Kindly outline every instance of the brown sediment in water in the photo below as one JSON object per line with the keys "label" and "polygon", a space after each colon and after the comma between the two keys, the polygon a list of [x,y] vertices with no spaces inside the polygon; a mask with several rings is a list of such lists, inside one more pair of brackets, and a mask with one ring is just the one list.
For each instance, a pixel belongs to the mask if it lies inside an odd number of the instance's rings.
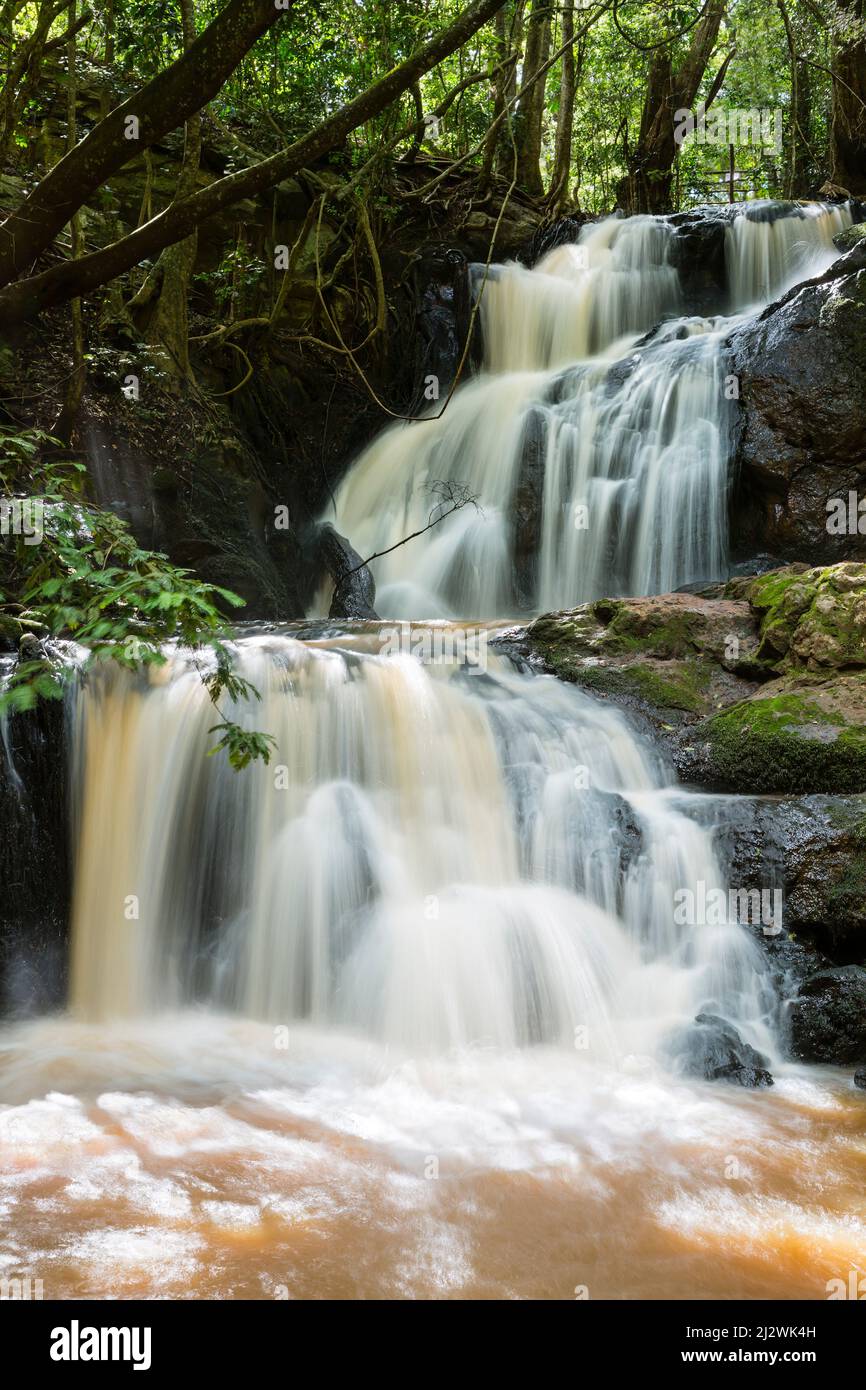
{"label": "brown sediment in water", "polygon": [[[533,1060],[470,1056],[419,1068],[345,1039],[342,1063],[330,1080],[321,1080],[326,1039],[309,1039],[311,1053],[291,1062],[268,1057],[271,1029],[198,1015],[142,1026],[89,1031],[60,1019],[6,1030],[2,1040],[0,1131],[3,1274],[40,1277],[46,1298],[350,1298],[573,1299],[586,1287],[590,1299],[825,1299],[828,1281],[866,1267],[866,1100],[833,1074],[789,1072],[771,1094],[675,1083],[645,1066],[588,1074],[571,1061],[544,1054]],[[62,1061],[64,1046],[78,1061]]]}

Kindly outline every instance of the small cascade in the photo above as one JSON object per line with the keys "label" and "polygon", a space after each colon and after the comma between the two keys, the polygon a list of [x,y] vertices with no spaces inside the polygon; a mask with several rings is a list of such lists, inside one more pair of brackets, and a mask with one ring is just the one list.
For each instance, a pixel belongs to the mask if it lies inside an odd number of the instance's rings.
{"label": "small cascade", "polygon": [[626,219],[608,218],[584,228],[577,243],[559,245],[546,254],[531,271],[515,264],[495,268],[485,288],[481,306],[486,371],[493,373],[552,369],[608,352],[621,341],[646,332],[681,307],[679,275],[669,261],[674,229],[659,218],[640,216]]}
{"label": "small cascade", "polygon": [[[671,257],[676,228],[663,217],[611,218],[582,228],[578,242],[555,247],[531,271],[512,263],[477,274],[485,357],[482,374],[459,390],[442,416],[389,428],[359,457],[337,491],[335,523],[362,556],[390,552],[371,564],[377,582],[377,611],[386,616],[491,618],[569,607],[599,595],[645,594],[724,577],[726,570],[726,521],[733,405],[727,388],[724,345],[734,320],[684,318],[679,278]],[[852,220],[849,207],[760,203],[732,210],[725,235],[732,312],[753,311],[792,282],[821,271],[835,256],[832,237]],[[450,496],[469,494],[474,500],[432,526],[443,484]]]}
{"label": "small cascade", "polygon": [[799,282],[823,271],[840,254],[834,249],[833,238],[853,222],[849,205],[775,203],[770,201],[760,201],[747,206],[742,215],[733,218],[727,230],[726,257],[732,302],[740,309],[762,306]]}
{"label": "small cascade", "polygon": [[236,776],[223,760],[205,758],[214,714],[194,659],[179,653],[145,685],[123,673],[89,682],[77,695],[82,768],[72,970],[72,1007],[87,1019],[146,1016],[196,999],[258,1019],[347,1029],[416,1053],[480,1044],[510,1048],[537,1043],[573,1048],[576,1029],[587,1029],[591,1060],[611,1062],[632,1051],[651,1052],[672,1026],[703,1010],[725,1015],[767,1049],[769,1006],[759,951],[740,927],[675,926],[674,895],[684,885],[721,882],[710,833],[669,801],[662,765],[619,713],[549,678],[517,674],[506,658],[490,657],[487,670],[424,663],[410,655],[380,656],[381,640],[375,634],[316,644],[273,635],[238,643],[239,670],[262,691],[262,702],[245,713],[279,742],[271,765]]}

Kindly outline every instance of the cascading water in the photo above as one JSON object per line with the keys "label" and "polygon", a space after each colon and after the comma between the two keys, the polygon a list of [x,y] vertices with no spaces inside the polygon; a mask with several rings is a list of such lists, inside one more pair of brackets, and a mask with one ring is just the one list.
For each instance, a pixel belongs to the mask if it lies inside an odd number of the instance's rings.
{"label": "cascading water", "polygon": [[[683,307],[678,274],[670,260],[675,228],[663,218],[606,219],[583,229],[576,244],[556,247],[530,271],[513,264],[495,267],[483,287],[481,313],[485,358],[480,377],[458,392],[441,418],[390,428],[357,460],[337,491],[335,523],[362,556],[392,552],[372,564],[378,587],[377,611],[389,617],[491,617],[572,606],[600,595],[653,593],[724,576],[731,401],[726,379],[724,345],[732,320],[677,318]],[[823,269],[835,256],[832,237],[852,220],[848,206],[757,204],[733,210],[725,235],[732,313],[754,309],[795,282]],[[426,526],[435,508],[434,482],[467,489],[479,505],[467,505],[404,547],[398,543]]]}
{"label": "cascading water", "polygon": [[[667,803],[662,767],[617,712],[549,678],[516,674],[506,658],[491,657],[488,671],[423,664],[412,655],[377,656],[377,634],[320,647],[273,636],[239,643],[240,670],[263,694],[250,713],[279,741],[273,764],[238,779],[228,766],[205,758],[214,712],[194,661],[177,657],[151,686],[135,691],[128,676],[80,693],[85,768],[74,924],[71,1003],[87,1019],[150,1013],[197,997],[257,1018],[348,1028],[417,1054],[470,1045],[572,1045],[576,1028],[587,1028],[593,1062],[653,1050],[664,1031],[702,1010],[734,1018],[765,1047],[771,1045],[759,950],[738,926],[675,928],[673,906],[678,884],[722,882],[708,832]],[[133,924],[123,924],[125,902],[136,903]]]}
{"label": "cascading water", "polygon": [[733,219],[728,230],[726,256],[732,303],[742,308],[762,305],[812,274],[819,273],[839,255],[833,245],[833,237],[852,223],[852,215],[848,205],[830,206],[818,203],[786,205],[786,215],[778,216],[779,205],[768,201],[751,204],[744,215]]}
{"label": "cascading water", "polygon": [[[232,713],[277,739],[271,762],[236,773],[208,751],[217,719],[194,654],[180,651],[139,677],[98,667],[74,688],[70,709],[78,790],[70,1008],[0,1032],[0,1207],[14,1223],[0,1235],[0,1269],[33,1269],[53,1296],[290,1297],[570,1297],[578,1284],[597,1297],[825,1297],[825,1283],[862,1256],[862,1143],[857,1105],[829,1079],[779,1058],[777,1003],[755,936],[736,923],[680,925],[673,902],[682,888],[725,886],[714,843],[725,804],[672,787],[658,754],[612,707],[489,653],[487,662],[433,661],[388,645],[394,633],[369,625],[324,638],[281,631],[237,640],[236,664],[263,698]],[[556,606],[603,593],[663,589],[723,571],[727,451],[722,344],[730,323],[685,317],[666,221],[609,219],[531,270],[498,267],[483,296],[486,372],[458,391],[442,421],[386,432],[340,486],[337,521],[363,555],[397,541],[427,520],[431,481],[466,482],[481,500],[378,563],[379,609],[401,617]],[[793,267],[819,268],[843,211],[824,210],[728,230],[729,273],[737,307],[776,290]],[[696,1081],[675,1068],[666,1041],[701,1012],[722,1016],[772,1061],[775,1087],[757,1094]],[[414,627],[422,653],[453,630],[441,624]]]}

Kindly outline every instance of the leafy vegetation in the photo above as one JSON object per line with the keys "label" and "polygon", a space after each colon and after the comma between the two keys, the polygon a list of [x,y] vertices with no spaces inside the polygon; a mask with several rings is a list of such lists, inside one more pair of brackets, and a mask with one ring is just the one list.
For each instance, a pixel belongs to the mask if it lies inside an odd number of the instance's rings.
{"label": "leafy vegetation", "polygon": [[[40,698],[59,698],[63,693],[65,674],[61,663],[47,660],[44,647],[33,645],[57,637],[73,640],[89,650],[91,663],[110,661],[129,670],[165,663],[168,642],[212,652],[212,666],[202,678],[216,709],[224,696],[233,702],[258,698],[257,690],[234,672],[227,646],[224,607],[239,607],[243,601],[229,590],[200,582],[190,571],[171,564],[164,555],[140,548],[124,520],[87,502],[83,494],[85,464],[46,454],[57,443],[39,430],[0,432],[0,498],[7,503],[25,501],[31,505],[30,526],[13,529],[12,514],[0,547],[0,620],[6,633],[25,637],[21,657],[0,697],[0,712],[30,710]],[[214,751],[225,749],[234,767],[241,769],[257,758],[268,762],[271,739],[226,718],[211,731],[221,735]],[[40,536],[37,541],[34,522],[38,519]]]}
{"label": "leafy vegetation", "polygon": [[[88,499],[85,468],[70,452],[88,375],[120,370],[117,340],[149,352],[179,392],[196,388],[189,350],[232,353],[239,374],[222,398],[239,393],[256,374],[256,339],[276,333],[281,313],[292,344],[305,343],[356,369],[356,352],[344,341],[339,298],[373,305],[366,338],[381,352],[390,316],[378,247],[410,209],[450,210],[445,178],[459,176],[463,207],[495,218],[516,188],[538,208],[538,221],[608,211],[668,211],[749,196],[812,196],[830,179],[836,192],[866,193],[866,29],[863,0],[383,0],[101,0],[86,9],[75,0],[0,0],[0,320],[17,330],[58,305],[71,320],[72,365],[62,409],[49,427],[10,417],[0,431],[0,497],[39,500],[44,534],[38,546],[12,531],[0,549],[0,630],[6,639],[75,639],[98,660],[136,668],[163,661],[166,642],[210,650],[207,690],[216,704],[256,698],[231,670],[224,615],[241,600],[141,546],[126,524]],[[2,703],[18,710],[59,692],[61,677],[27,641]],[[309,196],[288,265],[274,268],[278,191],[298,177]],[[236,767],[269,756],[268,736],[247,732],[222,712],[212,731]],[[140,213],[117,221],[113,180],[137,160],[144,184]],[[197,257],[198,227],[223,214],[235,233],[218,260]],[[316,278],[306,284],[316,317],[310,329],[290,295],[304,255]],[[249,198],[274,197],[271,233],[245,226]],[[709,130],[678,139],[679,107],[714,118]],[[176,150],[177,169],[155,180],[152,150]],[[190,336],[189,319],[206,301],[220,322]],[[643,638],[613,621],[608,639],[639,651]],[[331,228],[332,259],[322,268],[320,236],[324,211]],[[110,349],[94,329],[95,318],[120,326]],[[211,167],[201,177],[204,126],[211,141]],[[84,315],[81,301],[98,291],[98,314]],[[671,656],[689,636],[674,633]],[[96,97],[78,100],[83,82]]]}

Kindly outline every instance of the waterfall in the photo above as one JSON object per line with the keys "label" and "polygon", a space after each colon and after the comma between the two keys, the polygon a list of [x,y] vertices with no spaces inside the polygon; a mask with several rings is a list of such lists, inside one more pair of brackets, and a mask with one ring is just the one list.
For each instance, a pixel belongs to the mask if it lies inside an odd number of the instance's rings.
{"label": "waterfall", "polygon": [[702,1010],[726,1015],[768,1048],[768,1006],[759,950],[740,927],[676,927],[673,896],[682,885],[722,883],[710,834],[670,801],[663,766],[618,712],[551,678],[518,674],[506,658],[490,656],[486,669],[423,662],[409,654],[381,656],[381,633],[316,644],[279,636],[243,639],[235,649],[240,670],[262,693],[262,703],[244,712],[278,739],[273,762],[237,776],[222,759],[205,758],[214,714],[194,657],[181,652],[146,682],[101,672],[77,693],[81,796],[72,960],[72,1006],[88,1020],[145,1015],[198,1000],[287,1026],[299,1020],[355,1031],[414,1053],[480,1044],[511,1048],[537,1042],[574,1048],[576,1030],[585,1030],[590,1059],[609,1063],[632,1051],[650,1052],[672,1025]]}
{"label": "waterfall", "polygon": [[[582,228],[578,241],[551,250],[532,270],[511,263],[474,275],[480,301],[485,360],[479,377],[459,389],[442,416],[388,428],[357,460],[337,490],[335,523],[362,556],[391,552],[371,564],[377,583],[377,609],[383,616],[491,618],[572,606],[600,595],[645,594],[724,577],[727,551],[726,519],[731,430],[736,392],[726,378],[724,344],[733,320],[684,317],[679,277],[671,257],[677,229],[663,217],[612,218]],[[835,254],[831,238],[852,220],[849,207],[760,203],[732,209],[725,231],[725,251],[732,313],[752,312],[794,282],[825,269]],[[434,524],[440,483],[457,498],[464,489],[476,500]]]}
{"label": "waterfall", "polygon": [[621,340],[647,331],[679,308],[681,300],[678,272],[669,262],[674,229],[660,218],[638,216],[626,219],[608,218],[584,228],[578,243],[561,245],[548,252],[531,271],[515,264],[495,268],[481,302],[486,371],[494,372],[553,369],[604,352]]}
{"label": "waterfall", "polygon": [[[74,856],[68,1009],[26,987],[42,1013],[0,1029],[0,1200],[11,1236],[0,1244],[2,1268],[44,1271],[51,1298],[558,1297],[817,1298],[862,1257],[862,1105],[850,1085],[784,1060],[776,979],[754,931],[732,912],[679,914],[679,897],[727,888],[723,847],[734,798],[693,795],[624,713],[568,684],[520,669],[489,639],[500,623],[458,628],[447,619],[563,606],[594,595],[662,590],[724,573],[729,427],[724,345],[732,320],[689,317],[674,264],[675,227],[663,218],[605,219],[528,269],[496,266],[482,296],[485,370],[458,390],[443,418],[385,431],[340,484],[336,522],[363,556],[424,528],[445,487],[466,485],[478,500],[375,563],[380,612],[437,621],[244,629],[228,647],[237,672],[260,694],[213,704],[204,683],[213,655],[171,646],[163,663],[132,671],[98,661],[71,681],[67,701]],[[843,210],[790,208],[735,216],[725,230],[733,308],[740,312],[826,262]],[[773,1063],[773,1093],[707,1083],[691,1057],[697,1013],[719,1016]],[[212,745],[225,718],[273,736],[271,759],[236,773]],[[38,889],[62,879],[63,845],[45,844],[13,905],[20,914],[45,913]],[[15,730],[0,723],[0,772],[16,797],[39,761]],[[0,858],[17,872],[31,817],[27,799],[15,803]],[[36,792],[57,796],[54,759]]]}
{"label": "waterfall", "polygon": [[832,206],[820,203],[804,204],[781,204],[770,201],[760,201],[748,206],[743,215],[734,218],[728,229],[726,248],[729,283],[734,304],[741,307],[760,306],[809,276],[820,273],[839,255],[833,245],[833,237],[853,223],[849,205]]}

